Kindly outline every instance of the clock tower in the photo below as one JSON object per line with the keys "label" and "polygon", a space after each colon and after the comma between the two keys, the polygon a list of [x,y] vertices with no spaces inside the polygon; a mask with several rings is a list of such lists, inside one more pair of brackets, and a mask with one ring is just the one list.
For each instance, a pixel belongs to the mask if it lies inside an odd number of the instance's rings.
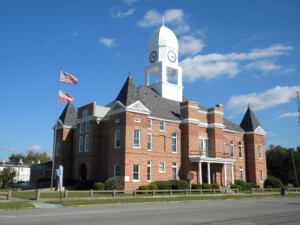
{"label": "clock tower", "polygon": [[[148,51],[148,66],[144,68],[145,76],[145,81],[144,85],[149,87],[153,89],[157,92],[164,98],[177,101],[182,102],[182,67],[178,67],[178,42],[176,36],[168,27],[162,26],[153,32],[149,40],[147,51]],[[157,81],[151,84],[149,78],[153,75],[158,77]]]}

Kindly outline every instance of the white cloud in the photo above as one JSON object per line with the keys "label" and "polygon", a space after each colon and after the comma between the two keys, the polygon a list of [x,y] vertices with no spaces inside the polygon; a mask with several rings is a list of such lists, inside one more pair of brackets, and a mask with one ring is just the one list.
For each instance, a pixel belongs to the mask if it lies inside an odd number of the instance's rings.
{"label": "white cloud", "polygon": [[72,36],[76,37],[74,36],[77,36],[80,31],[78,30],[77,30],[73,32],[72,35]]}
{"label": "white cloud", "polygon": [[128,5],[130,5],[138,1],[139,0],[124,0],[124,3]]}
{"label": "white cloud", "polygon": [[128,11],[124,12],[123,13],[120,9],[118,10],[117,11],[112,13],[111,16],[113,18],[121,18],[132,15],[135,11],[135,9],[129,9]]}
{"label": "white cloud", "polygon": [[26,150],[31,151],[41,151],[42,149],[42,147],[40,146],[34,146],[30,147]]}
{"label": "white cloud", "polygon": [[273,137],[275,137],[279,135],[271,132],[272,131],[268,132],[267,130],[266,135],[266,136]]}
{"label": "white cloud", "polygon": [[284,113],[278,116],[278,118],[291,117],[295,117],[299,116],[299,113],[298,112],[294,112],[292,113]]}
{"label": "white cloud", "polygon": [[15,152],[19,152],[25,150],[22,148],[17,148],[9,147],[11,148],[6,147],[2,147],[1,149],[0,147],[0,151],[4,151]]}
{"label": "white cloud", "polygon": [[165,24],[175,26],[171,28],[174,30],[173,31],[178,34],[182,34],[187,32],[191,29],[190,28],[187,21],[186,21],[184,12],[180,9],[170,9],[165,11],[161,15],[157,10],[153,9],[148,11],[147,11],[142,20],[141,20],[137,22],[137,26],[142,27],[149,27],[158,26],[162,25],[163,19],[164,17],[164,22]]}
{"label": "white cloud", "polygon": [[[271,63],[271,61],[266,61],[266,59],[290,53],[289,52],[295,47],[278,44],[262,49],[253,49],[247,53],[233,53],[225,54],[213,53],[205,55],[197,55],[193,57],[188,57],[181,61],[180,65],[184,67],[185,73],[185,78],[189,81],[193,81],[199,78],[202,78],[207,80],[220,77],[226,75],[232,78],[238,74],[242,70],[251,68],[255,67],[264,71],[265,72],[269,70],[282,68]],[[241,64],[244,61],[256,61],[245,66]]]}
{"label": "white cloud", "polygon": [[116,46],[115,41],[114,39],[102,37],[99,39],[99,43],[100,43],[109,48],[114,47]]}
{"label": "white cloud", "polygon": [[263,60],[265,61],[258,61],[250,63],[245,66],[246,69],[255,69],[265,71],[265,72],[273,70],[280,70],[281,68],[281,66],[277,65],[275,65],[272,61],[268,60]]}
{"label": "white cloud", "polygon": [[200,39],[198,39],[190,35],[186,35],[181,37],[180,37],[178,41],[179,43],[180,49],[179,47],[179,52],[183,55],[189,54],[194,55],[200,52],[203,48],[205,46],[202,40]]}
{"label": "white cloud", "polygon": [[287,86],[283,87],[279,86],[276,86],[275,88],[264,91],[266,92],[258,93],[254,92],[247,95],[233,96],[230,99],[227,104],[228,109],[233,110],[239,112],[244,112],[247,107],[248,103],[250,103],[252,109],[255,110],[262,110],[264,109],[273,107],[277,105],[286,103],[290,102],[292,98],[296,97],[296,92],[300,90],[300,86]]}

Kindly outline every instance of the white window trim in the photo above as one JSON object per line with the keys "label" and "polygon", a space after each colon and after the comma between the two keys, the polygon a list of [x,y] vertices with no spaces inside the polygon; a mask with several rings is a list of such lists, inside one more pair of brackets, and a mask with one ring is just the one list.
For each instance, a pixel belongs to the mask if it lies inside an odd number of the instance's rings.
{"label": "white window trim", "polygon": [[258,146],[258,159],[262,160],[260,159],[264,158],[262,156],[262,147],[260,146]]}
{"label": "white window trim", "polygon": [[[148,119],[148,124],[147,127],[148,125],[148,130],[152,130],[152,119]],[[149,120],[150,122],[150,129],[149,126]]]}
{"label": "white window trim", "polygon": [[[80,136],[79,139],[79,153],[82,153],[83,151],[84,146],[83,145],[83,136]],[[81,147],[81,143],[82,145],[82,150]]]}
{"label": "white window trim", "polygon": [[[165,173],[165,162],[159,162],[159,173]],[[164,171],[160,171],[160,164],[163,163],[163,167]]]}
{"label": "white window trim", "polygon": [[263,171],[261,169],[259,172],[260,179],[260,183],[263,183],[264,181]]}
{"label": "white window trim", "polygon": [[[114,177],[119,176],[120,176],[120,168],[119,164],[114,164]],[[119,169],[119,175],[116,174],[116,169],[117,165]]]}
{"label": "white window trim", "polygon": [[198,139],[198,146],[199,150],[198,148],[199,154],[201,154],[200,151],[199,143],[200,139],[203,140],[203,144],[206,139],[207,144],[206,142],[206,157],[209,157],[209,143],[208,145],[209,141],[209,138],[207,137],[201,137],[201,135]]}
{"label": "white window trim", "polygon": [[83,117],[81,118],[85,118],[88,117],[88,113],[89,111],[90,110],[86,109],[84,110],[83,111]]}
{"label": "white window trim", "polygon": [[80,126],[80,133],[83,133],[84,131],[84,123],[81,123]]}
{"label": "white window trim", "polygon": [[140,123],[140,118],[134,118],[134,122]]}
{"label": "white window trim", "polygon": [[[134,129],[133,132],[133,148],[140,148],[141,135],[141,131],[139,130]],[[136,130],[137,132],[138,130],[139,135],[138,139],[139,141],[138,146],[135,146],[134,140],[135,140],[134,134]]]}
{"label": "white window trim", "polygon": [[[86,124],[86,132],[89,132],[90,130],[90,121],[87,121]],[[88,124],[89,124],[89,125],[88,126]]]}
{"label": "white window trim", "polygon": [[[164,131],[165,131],[165,121],[159,120],[159,131]],[[160,125],[161,121],[163,123],[163,127],[164,129],[162,129],[164,130],[160,129]]]}
{"label": "white window trim", "polygon": [[117,141],[116,136],[117,132],[119,131],[119,136],[120,144],[121,146],[121,141],[120,130],[116,130],[115,131],[114,144],[114,148],[117,149],[119,149],[121,147],[116,145]]}
{"label": "white window trim", "polygon": [[224,157],[226,157],[226,140],[224,138],[223,145]]}
{"label": "white window trim", "polygon": [[[230,156],[232,158],[234,158],[235,154],[235,150],[234,141],[232,140],[230,140]],[[233,151],[231,151],[231,145],[233,148],[232,147]],[[233,156],[231,153],[231,152],[233,152]]]}
{"label": "white window trim", "polygon": [[[152,180],[152,162],[150,161],[147,161],[147,182],[151,182]],[[148,178],[148,168],[150,168],[150,181]],[[150,164],[148,163],[150,162]]]}
{"label": "white window trim", "polygon": [[[176,131],[172,132],[171,137],[171,146],[172,150],[171,148],[172,153],[176,154],[178,150],[178,141],[177,136],[178,136],[176,132],[175,132]],[[173,138],[173,133],[175,133],[176,136],[175,137],[176,144],[175,145],[175,151],[173,151],[173,140],[174,136]]]}
{"label": "white window trim", "polygon": [[[242,167],[239,168],[240,173],[242,171],[242,179],[241,179],[241,177],[239,176],[239,177],[241,180],[244,180],[244,168]],[[239,175],[240,175],[240,174]]]}
{"label": "white window trim", "polygon": [[[239,158],[243,158],[243,154],[244,156],[243,151],[243,146],[241,140],[239,143],[239,147],[238,145],[239,149]],[[241,151],[241,155],[240,157],[240,153]]]}
{"label": "white window trim", "polygon": [[[148,133],[147,136],[147,149],[148,151],[152,151],[152,134]],[[149,138],[150,136],[150,149],[148,148]]]}
{"label": "white window trim", "polygon": [[[132,181],[135,182],[140,182],[140,165],[138,164],[133,164],[132,170],[133,168],[132,173]],[[134,176],[133,177],[134,171],[134,166],[138,166],[138,180],[137,180],[133,178]]]}
{"label": "white window trim", "polygon": [[115,122],[116,123],[120,123],[120,119],[116,119]]}
{"label": "white window trim", "polygon": [[[89,135],[86,135],[85,138],[84,148],[84,152],[89,152]],[[88,142],[87,140],[88,138]],[[88,147],[87,148],[87,146],[88,146]]]}
{"label": "white window trim", "polygon": [[[175,173],[176,177],[175,180],[177,180],[178,176],[178,167],[177,162],[172,162],[172,168],[172,172],[171,170],[172,176],[172,180],[173,178],[173,168],[177,169],[176,170],[176,175]],[[177,164],[175,165],[173,165],[173,164]]]}

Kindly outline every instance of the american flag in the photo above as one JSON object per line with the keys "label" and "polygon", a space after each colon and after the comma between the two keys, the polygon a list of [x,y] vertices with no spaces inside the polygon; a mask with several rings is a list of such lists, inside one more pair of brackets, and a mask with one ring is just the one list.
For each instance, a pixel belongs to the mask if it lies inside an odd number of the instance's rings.
{"label": "american flag", "polygon": [[61,70],[60,75],[60,81],[63,82],[77,85],[78,81],[79,80],[70,74]]}

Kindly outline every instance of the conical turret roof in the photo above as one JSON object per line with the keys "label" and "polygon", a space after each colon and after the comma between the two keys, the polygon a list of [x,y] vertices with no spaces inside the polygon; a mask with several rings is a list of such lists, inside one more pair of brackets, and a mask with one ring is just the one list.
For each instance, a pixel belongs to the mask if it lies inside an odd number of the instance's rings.
{"label": "conical turret roof", "polygon": [[250,107],[250,105],[248,105],[248,108],[240,125],[240,127],[244,129],[246,132],[251,131],[255,131],[260,125],[260,124],[254,114]]}
{"label": "conical turret roof", "polygon": [[132,79],[130,72],[129,75],[126,81],[116,99],[116,101],[120,101],[124,106],[127,106],[139,100],[140,99],[139,96],[136,85],[135,84]]}
{"label": "conical turret roof", "polygon": [[59,118],[63,124],[64,125],[70,126],[74,125],[77,118],[77,113],[73,104],[72,103],[68,103],[62,113]]}

